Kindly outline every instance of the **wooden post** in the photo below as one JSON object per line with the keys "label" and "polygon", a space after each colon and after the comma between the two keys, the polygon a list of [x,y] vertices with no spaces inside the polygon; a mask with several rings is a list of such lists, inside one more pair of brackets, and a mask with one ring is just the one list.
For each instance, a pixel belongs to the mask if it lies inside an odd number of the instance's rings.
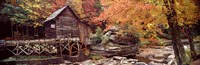
{"label": "wooden post", "polygon": [[63,63],[64,61],[62,51],[62,43],[60,39],[59,41],[58,44],[59,42],[60,53],[62,61]]}

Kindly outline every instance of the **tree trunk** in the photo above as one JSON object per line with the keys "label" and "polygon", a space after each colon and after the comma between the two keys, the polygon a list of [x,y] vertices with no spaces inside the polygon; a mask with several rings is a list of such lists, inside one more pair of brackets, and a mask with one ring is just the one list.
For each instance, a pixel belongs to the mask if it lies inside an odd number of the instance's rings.
{"label": "tree trunk", "polygon": [[25,37],[24,28],[24,25],[21,25],[22,34],[22,38],[24,41]]}
{"label": "tree trunk", "polygon": [[166,18],[167,16],[168,23],[171,29],[172,35],[172,43],[174,50],[176,60],[178,65],[187,65],[185,52],[182,43],[181,45],[181,40],[179,36],[180,36],[180,31],[177,20],[176,17],[177,19],[177,15],[174,8],[175,1],[173,0],[164,0],[164,3],[167,9]]}
{"label": "tree trunk", "polygon": [[180,30],[178,24],[176,24],[176,29],[178,30],[174,32],[178,35],[177,36],[176,39],[173,39],[178,41],[176,42],[179,52],[182,62],[182,65],[188,65],[189,63],[189,61],[187,61],[186,53],[182,44],[181,43],[180,34]]}
{"label": "tree trunk", "polygon": [[[177,32],[177,28],[176,30],[175,26],[173,22],[168,22],[169,25],[171,29],[172,33],[172,43],[174,50],[175,57],[176,59],[177,65],[182,65],[183,62],[180,55],[180,50],[179,49],[180,45],[178,45],[178,41],[177,38],[178,40],[177,36],[178,36],[176,32]],[[169,16],[168,15],[168,17],[169,17]]]}
{"label": "tree trunk", "polygon": [[26,36],[29,38],[27,39],[31,38],[29,36],[29,27],[30,26],[26,25]]}
{"label": "tree trunk", "polygon": [[194,47],[193,38],[193,37],[190,30],[189,26],[187,24],[186,31],[189,42],[190,46],[191,56],[192,61],[196,59],[196,52]]}
{"label": "tree trunk", "polygon": [[12,39],[14,39],[14,34],[13,27],[13,23],[11,21],[11,31]]}

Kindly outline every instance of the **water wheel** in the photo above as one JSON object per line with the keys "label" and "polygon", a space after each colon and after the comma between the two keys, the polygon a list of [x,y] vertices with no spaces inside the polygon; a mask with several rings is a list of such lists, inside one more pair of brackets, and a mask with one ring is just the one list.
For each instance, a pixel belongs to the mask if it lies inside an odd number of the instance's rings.
{"label": "water wheel", "polygon": [[71,42],[66,43],[65,41],[66,47],[65,48],[67,49],[62,52],[66,55],[63,55],[66,60],[69,60],[73,62],[82,61],[86,60],[89,54],[89,50],[88,50],[86,45],[84,43],[71,41]]}

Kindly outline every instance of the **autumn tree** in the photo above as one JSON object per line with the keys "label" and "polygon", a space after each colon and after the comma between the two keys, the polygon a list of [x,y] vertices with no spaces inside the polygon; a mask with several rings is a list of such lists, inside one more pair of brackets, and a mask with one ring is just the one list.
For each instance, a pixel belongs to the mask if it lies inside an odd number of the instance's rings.
{"label": "autumn tree", "polygon": [[66,5],[69,5],[69,3],[66,3],[69,1],[65,0],[48,0],[48,1],[51,5],[52,12],[53,12],[62,7]]}
{"label": "autumn tree", "polygon": [[25,10],[29,12],[29,14],[27,15],[30,19],[30,20],[34,22],[32,23],[36,26],[40,25],[39,22],[41,22],[52,13],[50,6],[51,6],[48,2],[47,0],[21,0],[21,3],[18,5],[21,7]]}
{"label": "autumn tree", "polygon": [[[94,8],[94,5],[95,5],[95,0],[83,0],[83,8],[85,13],[86,14],[89,16],[89,15],[94,15],[94,13],[95,11],[98,11]],[[88,13],[88,14],[87,13]]]}
{"label": "autumn tree", "polygon": [[19,6],[16,5],[20,4],[15,1],[17,0],[12,0],[10,1],[5,1],[7,2],[3,4],[4,8],[1,9],[0,12],[2,15],[2,16],[10,18],[8,19],[10,20],[14,23],[25,23],[28,19],[29,18],[25,16],[29,14],[30,13]]}
{"label": "autumn tree", "polygon": [[[179,37],[180,36],[179,31],[180,33],[180,29],[178,27],[177,17],[176,19],[177,15],[177,14],[175,10],[175,1],[173,0],[167,1],[169,0],[165,0],[164,2],[168,12],[167,11],[166,16],[169,22],[168,23],[171,29],[172,33],[172,42],[174,50],[174,52],[176,56],[177,64],[180,65],[184,65],[182,64],[186,65],[186,63],[182,63],[185,61],[183,60],[186,60],[185,53],[183,46],[182,44],[181,46],[181,41]],[[184,59],[182,59],[183,57]]]}
{"label": "autumn tree", "polygon": [[[145,2],[144,1],[132,0],[121,0],[117,1],[113,0],[112,1],[108,0],[101,0],[101,3],[103,6],[104,11],[100,14],[100,16],[95,18],[93,21],[94,24],[98,24],[100,25],[104,22],[108,23],[106,25],[107,29],[112,26],[116,24],[119,26],[121,26],[127,28],[127,30],[123,30],[133,34],[137,34],[137,36],[141,37],[141,38],[145,36],[147,38],[151,38],[156,37],[155,33],[160,31],[156,24],[162,23],[165,24],[165,22],[161,21],[160,21],[154,17],[153,16],[149,10],[153,9],[151,8],[156,8],[151,4],[145,4]],[[158,30],[153,30],[156,29]]]}
{"label": "autumn tree", "polygon": [[[1,16],[2,19],[0,23],[9,23],[11,28],[12,38],[14,36],[13,32],[14,32],[12,27],[13,27],[14,24],[26,25],[28,20],[30,19],[26,16],[30,13],[29,12],[25,10],[19,6],[18,7],[19,1],[17,2],[14,0],[10,0],[12,1],[5,1],[7,2],[3,4],[4,7],[0,10]],[[18,26],[16,26],[17,30],[16,28],[17,32],[20,32],[18,30]],[[6,21],[7,22],[2,22],[2,20]]]}
{"label": "autumn tree", "polygon": [[94,17],[98,16],[101,10],[101,7],[100,0],[83,0],[83,7],[84,13],[85,15],[84,20],[89,21],[91,21],[93,18]]}
{"label": "autumn tree", "polygon": [[76,13],[79,17],[79,18],[83,19],[85,16],[83,8],[83,1],[81,0],[73,0],[69,2],[71,7],[72,7],[72,8]]}
{"label": "autumn tree", "polygon": [[194,59],[195,59],[196,53],[194,48],[193,39],[189,29],[190,26],[191,28],[193,24],[196,24],[198,19],[199,15],[197,8],[197,7],[194,2],[195,1],[189,0],[190,1],[186,0],[164,0],[164,4],[166,8],[166,10],[165,14],[167,18],[168,22],[169,25],[171,30],[173,39],[172,38],[172,43],[174,47],[175,52],[177,60],[177,63],[181,65],[183,64],[184,65],[189,63],[189,61],[187,61],[187,60],[183,46],[183,44],[181,44],[180,31],[180,27],[185,27],[189,30],[187,30],[187,34],[190,44],[191,58]]}
{"label": "autumn tree", "polygon": [[[157,37],[157,33],[162,33],[161,29],[165,29],[170,28],[172,33],[173,40],[172,44],[173,44],[176,56],[177,61],[180,65],[182,63],[185,64],[189,63],[187,62],[186,61],[185,52],[182,44],[181,43],[180,36],[179,31],[180,33],[180,27],[184,27],[188,26],[190,27],[197,22],[199,15],[197,8],[195,4],[192,0],[146,0],[101,0],[101,3],[103,6],[104,11],[100,14],[100,16],[95,18],[93,21],[93,23],[101,25],[103,21],[107,23],[106,26],[108,28],[113,25],[118,24],[122,26],[126,26],[127,29],[130,29],[128,30],[135,33],[132,34],[137,34],[142,38],[139,40],[144,41],[144,38],[151,39],[153,39]],[[194,51],[190,54],[195,54],[193,44],[191,44],[191,50],[193,50]],[[194,57],[196,55],[192,55],[194,59]]]}

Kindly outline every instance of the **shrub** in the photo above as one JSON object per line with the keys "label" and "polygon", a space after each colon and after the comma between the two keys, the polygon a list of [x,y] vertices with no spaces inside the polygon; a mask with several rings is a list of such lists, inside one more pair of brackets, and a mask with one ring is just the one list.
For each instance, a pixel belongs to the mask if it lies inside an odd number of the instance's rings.
{"label": "shrub", "polygon": [[97,30],[96,28],[95,33],[90,35],[91,43],[94,44],[98,44],[102,42],[102,39],[101,39],[103,35],[102,29],[99,27],[97,27]]}

